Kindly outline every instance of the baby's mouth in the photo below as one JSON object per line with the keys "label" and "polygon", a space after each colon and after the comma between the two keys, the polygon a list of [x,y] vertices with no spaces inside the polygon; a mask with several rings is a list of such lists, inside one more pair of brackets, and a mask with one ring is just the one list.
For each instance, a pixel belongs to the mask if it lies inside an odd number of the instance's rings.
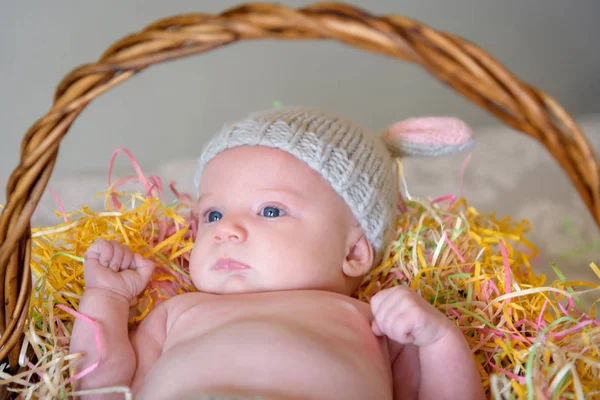
{"label": "baby's mouth", "polygon": [[236,271],[240,270],[249,269],[250,267],[238,261],[231,258],[221,258],[212,266],[211,270],[232,271]]}

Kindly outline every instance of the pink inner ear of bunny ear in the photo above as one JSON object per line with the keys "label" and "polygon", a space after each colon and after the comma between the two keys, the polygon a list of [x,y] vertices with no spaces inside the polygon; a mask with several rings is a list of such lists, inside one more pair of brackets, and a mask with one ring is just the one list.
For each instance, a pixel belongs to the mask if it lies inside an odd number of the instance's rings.
{"label": "pink inner ear of bunny ear", "polygon": [[472,132],[469,126],[463,121],[459,119],[451,117],[424,117],[420,118],[413,118],[398,122],[393,124],[387,128],[383,136],[384,140],[390,141],[397,140],[415,143],[459,145],[469,142],[472,138]]}

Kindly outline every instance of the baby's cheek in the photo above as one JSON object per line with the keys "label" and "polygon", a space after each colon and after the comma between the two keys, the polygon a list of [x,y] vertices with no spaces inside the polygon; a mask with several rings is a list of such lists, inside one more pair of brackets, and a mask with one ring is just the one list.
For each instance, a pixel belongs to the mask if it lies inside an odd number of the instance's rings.
{"label": "baby's cheek", "polygon": [[200,267],[207,262],[208,248],[206,241],[201,239],[197,238],[191,251],[190,256],[190,270],[193,266],[195,268]]}

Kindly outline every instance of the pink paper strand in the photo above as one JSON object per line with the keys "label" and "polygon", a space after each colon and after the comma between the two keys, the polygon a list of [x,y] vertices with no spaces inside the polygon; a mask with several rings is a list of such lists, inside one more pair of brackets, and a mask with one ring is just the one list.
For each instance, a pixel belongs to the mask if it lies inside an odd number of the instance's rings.
{"label": "pink paper strand", "polygon": [[453,204],[456,199],[456,196],[454,195],[447,195],[440,197],[433,200],[431,202],[432,205],[438,203],[448,200],[450,200],[450,205],[454,205]]}
{"label": "pink paper strand", "polygon": [[504,265],[505,290],[506,294],[510,293],[511,291],[511,276],[510,274],[511,272],[509,264],[507,250],[502,239],[499,242],[499,246],[503,261]]}
{"label": "pink paper strand", "polygon": [[99,328],[96,322],[90,318],[84,315],[61,304],[57,304],[56,307],[61,309],[77,318],[79,318],[92,325],[94,332],[94,337],[97,348],[98,354],[98,361],[97,361],[83,370],[73,376],[66,381],[67,385],[76,380],[80,379],[91,372],[98,367],[102,360],[102,346],[100,338]]}
{"label": "pink paper strand", "polygon": [[52,194],[55,199],[57,203],[61,214],[62,214],[64,222],[68,222],[68,219],[63,206],[58,196],[53,190],[49,189],[47,190]]}
{"label": "pink paper strand", "polygon": [[447,235],[447,232],[444,232],[443,235],[444,240],[453,252],[459,259],[463,264],[465,263],[465,259],[464,258],[457,249],[452,243],[449,239]]}

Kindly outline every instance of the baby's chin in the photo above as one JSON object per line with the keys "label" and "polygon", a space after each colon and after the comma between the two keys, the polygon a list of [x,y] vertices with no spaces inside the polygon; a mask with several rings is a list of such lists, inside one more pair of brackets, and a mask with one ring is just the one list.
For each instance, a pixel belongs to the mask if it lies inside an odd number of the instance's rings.
{"label": "baby's chin", "polygon": [[323,290],[322,288],[316,287],[290,287],[290,285],[278,285],[260,286],[256,285],[256,282],[250,282],[240,277],[230,277],[227,280],[212,284],[197,284],[194,282],[196,289],[200,292],[210,294],[221,295],[244,294],[261,293],[300,290]]}
{"label": "baby's chin", "polygon": [[204,285],[196,286],[197,290],[203,293],[219,295],[245,294],[274,292],[296,290],[301,290],[301,288],[277,287],[259,287],[248,285],[239,285],[227,283],[227,284],[218,285],[214,286]]}
{"label": "baby's chin", "polygon": [[239,294],[257,293],[269,291],[268,289],[257,287],[255,283],[250,281],[242,276],[232,276],[220,282],[204,282],[202,283],[194,281],[195,286],[200,292],[205,293],[218,295]]}
{"label": "baby's chin", "polygon": [[202,293],[218,295],[246,294],[266,292],[270,290],[243,289],[245,288],[201,288],[203,287],[197,289]]}

